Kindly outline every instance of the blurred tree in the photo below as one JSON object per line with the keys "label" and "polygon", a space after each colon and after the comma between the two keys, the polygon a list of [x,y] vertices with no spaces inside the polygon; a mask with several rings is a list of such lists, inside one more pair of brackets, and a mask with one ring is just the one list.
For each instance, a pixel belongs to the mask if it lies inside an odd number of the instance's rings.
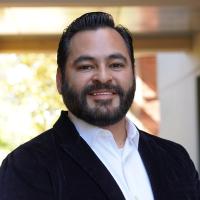
{"label": "blurred tree", "polygon": [[0,110],[1,108],[0,117],[0,149],[3,148],[12,149],[39,133],[51,127],[53,122],[55,121],[59,114],[59,110],[64,108],[61,97],[59,95],[56,89],[55,76],[57,68],[55,54],[35,54],[17,54],[0,55],[0,62],[1,67],[0,72]]}

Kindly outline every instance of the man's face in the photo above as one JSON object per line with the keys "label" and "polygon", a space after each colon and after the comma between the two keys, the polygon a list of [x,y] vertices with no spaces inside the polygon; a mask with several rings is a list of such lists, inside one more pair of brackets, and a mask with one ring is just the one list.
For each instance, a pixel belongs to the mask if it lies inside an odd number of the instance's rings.
{"label": "man's face", "polygon": [[114,124],[123,118],[131,105],[135,91],[135,82],[133,69],[126,45],[119,33],[110,28],[99,28],[101,29],[78,32],[71,40],[69,50],[70,48],[69,54],[65,68],[65,79],[60,89],[65,104],[70,111],[76,116],[91,124],[102,127]]}

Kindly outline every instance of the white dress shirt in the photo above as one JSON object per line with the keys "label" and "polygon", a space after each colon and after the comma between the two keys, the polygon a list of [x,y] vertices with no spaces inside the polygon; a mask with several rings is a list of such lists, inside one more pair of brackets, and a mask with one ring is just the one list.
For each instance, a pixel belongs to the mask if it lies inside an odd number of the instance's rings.
{"label": "white dress shirt", "polygon": [[78,118],[69,112],[69,117],[75,126],[80,135],[87,143],[106,167],[109,171],[119,186],[126,200],[154,200],[153,195],[149,179],[145,168],[139,153],[138,150],[139,137],[139,133],[134,124],[126,117],[127,125],[127,138],[125,144],[123,148],[118,148],[116,143],[111,132],[105,129],[100,128],[87,123],[84,121]]}

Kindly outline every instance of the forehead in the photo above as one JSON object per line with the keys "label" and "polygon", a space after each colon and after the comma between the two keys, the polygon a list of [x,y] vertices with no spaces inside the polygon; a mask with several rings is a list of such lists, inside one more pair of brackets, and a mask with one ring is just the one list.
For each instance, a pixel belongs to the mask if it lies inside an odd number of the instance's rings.
{"label": "forehead", "polygon": [[81,31],[75,34],[71,39],[69,47],[69,56],[82,54],[86,54],[101,55],[112,53],[114,52],[124,54],[124,56],[128,56],[128,50],[124,40],[120,34],[114,29],[110,28],[100,28],[95,30],[91,30]]}

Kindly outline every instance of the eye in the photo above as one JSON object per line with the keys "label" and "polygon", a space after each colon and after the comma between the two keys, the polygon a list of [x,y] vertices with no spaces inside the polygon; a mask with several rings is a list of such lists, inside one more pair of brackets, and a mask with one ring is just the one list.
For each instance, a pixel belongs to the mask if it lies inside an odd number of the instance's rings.
{"label": "eye", "polygon": [[77,67],[78,71],[89,71],[95,68],[94,67],[93,65],[81,65]]}
{"label": "eye", "polygon": [[111,65],[110,63],[110,68],[114,70],[119,70],[123,68],[124,68],[125,65],[122,63],[112,63]]}

